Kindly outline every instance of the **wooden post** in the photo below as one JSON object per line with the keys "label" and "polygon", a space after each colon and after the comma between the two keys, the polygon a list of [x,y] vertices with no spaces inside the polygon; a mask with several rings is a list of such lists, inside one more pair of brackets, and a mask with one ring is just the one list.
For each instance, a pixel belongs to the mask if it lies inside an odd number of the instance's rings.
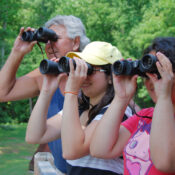
{"label": "wooden post", "polygon": [[37,152],[34,157],[34,175],[62,175],[62,173],[57,170],[54,164],[54,159],[51,153],[47,152]]}

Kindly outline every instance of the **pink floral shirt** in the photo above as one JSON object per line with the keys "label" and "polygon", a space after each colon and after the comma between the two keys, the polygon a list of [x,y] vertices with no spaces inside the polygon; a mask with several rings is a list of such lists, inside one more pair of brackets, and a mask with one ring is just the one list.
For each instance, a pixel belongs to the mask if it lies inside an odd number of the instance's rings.
{"label": "pink floral shirt", "polygon": [[[149,144],[150,134],[152,119],[154,108],[148,108],[141,110],[138,114],[141,116],[148,116],[152,118],[145,118],[139,117],[136,115],[134,115],[122,123],[123,126],[127,129],[128,129],[131,134],[131,136],[127,144],[124,149],[123,155],[124,159],[124,174],[127,175],[170,175],[169,173],[160,172],[160,171],[156,169],[151,160],[150,155],[150,151]],[[175,174],[171,174],[175,175]]]}

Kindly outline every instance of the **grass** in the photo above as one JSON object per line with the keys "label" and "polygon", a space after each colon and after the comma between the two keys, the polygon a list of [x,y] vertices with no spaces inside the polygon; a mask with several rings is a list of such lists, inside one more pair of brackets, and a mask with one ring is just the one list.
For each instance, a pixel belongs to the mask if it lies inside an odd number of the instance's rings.
{"label": "grass", "polygon": [[32,145],[28,144],[25,142],[25,138],[26,124],[12,125],[6,124],[4,125],[0,125],[0,174],[3,175],[31,175],[32,173],[28,171],[28,166],[31,158],[36,149],[37,145]]}

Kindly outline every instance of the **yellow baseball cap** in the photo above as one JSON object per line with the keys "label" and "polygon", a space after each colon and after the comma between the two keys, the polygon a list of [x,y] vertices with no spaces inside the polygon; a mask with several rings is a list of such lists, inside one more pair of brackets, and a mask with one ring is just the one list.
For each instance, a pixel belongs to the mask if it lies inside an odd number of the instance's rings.
{"label": "yellow baseball cap", "polygon": [[77,57],[78,57],[84,60],[88,63],[94,65],[101,65],[112,64],[116,61],[122,58],[122,56],[120,52],[117,48],[118,47],[113,46],[109,43],[100,41],[96,41],[89,43],[84,49],[82,52],[69,52],[65,55],[70,58]]}

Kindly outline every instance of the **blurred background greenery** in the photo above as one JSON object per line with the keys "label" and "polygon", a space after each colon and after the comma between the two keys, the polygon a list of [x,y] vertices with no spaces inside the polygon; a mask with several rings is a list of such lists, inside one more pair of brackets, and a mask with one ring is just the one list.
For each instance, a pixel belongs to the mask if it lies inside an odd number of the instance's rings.
{"label": "blurred background greenery", "polygon": [[3,175],[31,175],[32,173],[28,171],[29,163],[30,160],[33,154],[36,149],[37,145],[33,145],[27,144],[24,140],[25,136],[26,124],[22,123],[18,124],[0,124],[0,174]]}
{"label": "blurred background greenery", "polygon": [[[43,26],[47,20],[59,14],[64,15],[74,15],[81,18],[86,27],[88,37],[93,41],[97,40],[109,42],[117,46],[122,53],[124,58],[129,58],[138,59],[142,57],[142,52],[150,43],[155,37],[162,36],[175,36],[175,0],[98,0],[31,0],[0,0],[0,67],[2,67],[8,56],[13,45],[15,39],[19,32],[20,27],[26,27],[30,26],[36,28]],[[36,100],[35,98],[33,99],[28,99],[16,102],[0,103],[0,123],[14,123],[27,122],[31,110]],[[38,67],[38,66],[42,58],[41,50],[36,45],[30,54],[26,55],[18,71],[17,76],[23,75]],[[142,85],[142,81],[139,80],[138,96],[139,98],[135,101],[142,107],[153,106],[152,102],[145,89]]]}

